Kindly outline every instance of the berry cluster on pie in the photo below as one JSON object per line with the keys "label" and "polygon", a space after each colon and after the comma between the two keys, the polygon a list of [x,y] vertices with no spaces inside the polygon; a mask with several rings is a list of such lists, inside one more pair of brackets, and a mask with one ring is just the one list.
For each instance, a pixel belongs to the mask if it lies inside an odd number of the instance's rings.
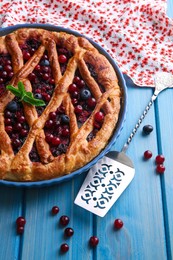
{"label": "berry cluster on pie", "polygon": [[[85,165],[98,155],[104,148],[108,142],[116,126],[119,116],[122,94],[118,82],[116,72],[106,57],[100,53],[86,38],[78,36],[65,32],[56,32],[43,29],[29,28],[21,28],[5,36],[0,37],[0,179],[15,181],[37,181],[50,179],[69,174]],[[26,102],[27,99],[42,100],[43,105],[33,105],[32,102]],[[18,95],[19,89],[19,84],[23,94],[22,98]],[[15,91],[11,92],[7,86],[12,86]],[[24,91],[20,86],[24,86]]]}

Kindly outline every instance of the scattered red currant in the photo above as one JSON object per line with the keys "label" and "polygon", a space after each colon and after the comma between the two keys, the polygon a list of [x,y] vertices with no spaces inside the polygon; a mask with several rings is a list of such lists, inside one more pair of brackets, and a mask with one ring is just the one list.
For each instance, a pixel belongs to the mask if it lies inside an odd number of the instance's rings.
{"label": "scattered red currant", "polygon": [[55,206],[53,206],[52,209],[52,214],[55,215],[59,212],[59,207]]}
{"label": "scattered red currant", "polygon": [[158,164],[156,168],[157,173],[162,174],[165,172],[165,166],[162,164]]}
{"label": "scattered red currant", "polygon": [[123,226],[123,221],[120,219],[116,219],[114,222],[114,227],[117,229],[121,229]]}
{"label": "scattered red currant", "polygon": [[146,159],[150,159],[152,156],[152,152],[150,150],[146,150],[144,153],[144,158]]}
{"label": "scattered red currant", "polygon": [[69,237],[73,236],[74,232],[74,230],[73,229],[69,227],[70,228],[66,228],[64,232],[67,237]]}
{"label": "scattered red currant", "polygon": [[64,215],[60,217],[60,224],[64,226],[68,225],[69,221],[69,217]]}
{"label": "scattered red currant", "polygon": [[157,155],[155,159],[157,165],[158,164],[163,164],[164,160],[165,162],[165,157],[161,154],[159,155]]}
{"label": "scattered red currant", "polygon": [[17,218],[16,221],[17,226],[22,226],[23,228],[26,223],[26,221],[24,217],[21,216]]}
{"label": "scattered red currant", "polygon": [[94,236],[92,236],[91,238],[90,236],[89,242],[90,246],[94,247],[98,245],[99,241],[98,237]]}
{"label": "scattered red currant", "polygon": [[17,226],[17,234],[23,234],[24,230],[24,226]]}
{"label": "scattered red currant", "polygon": [[17,234],[23,234],[24,230],[24,227],[26,223],[26,221],[24,217],[21,216],[16,219],[16,223],[17,227],[16,226],[17,230]]}
{"label": "scattered red currant", "polygon": [[70,249],[69,248],[68,244],[64,243],[65,244],[62,244],[60,248],[61,252],[65,253],[66,252]]}

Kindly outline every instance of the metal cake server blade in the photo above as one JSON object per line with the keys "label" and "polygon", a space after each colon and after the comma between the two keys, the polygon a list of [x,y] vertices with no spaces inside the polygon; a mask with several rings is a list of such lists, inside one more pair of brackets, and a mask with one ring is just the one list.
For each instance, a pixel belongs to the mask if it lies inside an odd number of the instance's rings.
{"label": "metal cake server blade", "polygon": [[115,151],[108,152],[101,160],[90,169],[75,199],[74,203],[91,212],[103,218],[115,202],[131,182],[134,177],[135,173],[135,169],[131,160],[125,153],[129,145],[137,131],[142,122],[152,105],[154,101],[162,90],[173,87],[173,75],[169,73],[165,72],[161,72],[156,74],[155,81],[155,90],[148,105],[146,107],[143,113],[139,119],[122,149],[121,152]]}

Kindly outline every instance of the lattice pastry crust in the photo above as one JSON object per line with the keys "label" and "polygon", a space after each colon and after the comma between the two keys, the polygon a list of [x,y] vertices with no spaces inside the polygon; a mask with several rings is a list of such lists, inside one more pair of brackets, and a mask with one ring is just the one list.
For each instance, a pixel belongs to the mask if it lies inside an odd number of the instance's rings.
{"label": "lattice pastry crust", "polygon": [[[42,29],[22,28],[6,36],[0,37],[0,150],[0,179],[19,181],[34,181],[50,179],[68,174],[88,163],[104,149],[112,134],[117,122],[119,116],[121,93],[116,74],[112,66],[106,58],[86,39],[82,37],[78,37],[64,32],[53,32]],[[5,85],[10,84],[16,87],[19,81],[23,82],[26,90],[31,91],[35,94],[41,92],[47,101],[46,106],[40,114],[36,107],[24,102],[17,101],[23,109],[13,113],[7,111],[8,103],[16,99],[13,94],[5,89]],[[67,126],[59,126],[56,121],[54,129],[66,132],[62,138],[57,131],[60,141],[57,145],[58,148],[61,144],[62,139],[66,144],[66,149],[56,154],[56,146],[55,143],[50,150],[50,143],[47,141],[46,136],[50,137],[52,129],[45,130],[47,123],[51,125],[53,120],[50,122],[50,114],[55,117],[55,113],[60,107],[63,108],[64,113],[69,120],[67,131]],[[69,88],[70,84],[74,84],[74,77],[77,81],[79,74],[85,89],[86,85],[91,95],[90,100],[95,100],[96,105],[90,104],[90,109],[86,108],[89,102],[85,96],[81,104],[80,97],[81,85],[76,92],[70,93]],[[83,106],[86,114],[88,113],[88,117],[79,125],[79,112],[75,107],[78,105]],[[53,93],[47,96],[42,91],[40,84],[43,84],[45,92],[53,86]],[[40,160],[33,161],[31,152],[34,145],[34,148]],[[96,116],[100,111],[105,116],[101,124]],[[28,128],[21,130],[20,120],[22,122],[23,119]],[[10,124],[16,117],[20,118],[19,123],[15,122],[11,128]],[[65,54],[68,61],[60,60],[59,56]],[[20,139],[20,130],[23,135],[27,133],[24,139]],[[37,73],[41,66],[44,70],[38,75]],[[48,70],[52,78],[45,76]],[[17,142],[14,138],[19,139],[20,145]],[[42,83],[38,82],[39,76]],[[33,77],[37,74],[37,80]],[[10,67],[6,65],[12,66],[12,72]],[[45,60],[49,62],[44,64]],[[61,114],[56,117],[60,118]],[[68,143],[66,138],[68,135]],[[6,70],[7,73],[2,72]]]}

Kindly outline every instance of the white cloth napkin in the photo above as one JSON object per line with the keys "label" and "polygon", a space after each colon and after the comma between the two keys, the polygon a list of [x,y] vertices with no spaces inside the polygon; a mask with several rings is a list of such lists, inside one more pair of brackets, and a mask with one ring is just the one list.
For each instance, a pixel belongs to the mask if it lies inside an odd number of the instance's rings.
{"label": "white cloth napkin", "polygon": [[91,38],[105,48],[116,61],[122,71],[132,78],[137,85],[144,86],[154,86],[153,75],[158,71],[165,71],[173,73],[173,20],[166,15],[167,10],[166,5],[166,0],[117,0],[113,1],[105,0],[102,1],[98,0],[52,0],[48,1],[44,0],[29,0],[25,1],[19,0],[14,1],[0,0],[0,23],[1,27],[6,27],[11,25],[27,23],[48,23],[73,29]]}

